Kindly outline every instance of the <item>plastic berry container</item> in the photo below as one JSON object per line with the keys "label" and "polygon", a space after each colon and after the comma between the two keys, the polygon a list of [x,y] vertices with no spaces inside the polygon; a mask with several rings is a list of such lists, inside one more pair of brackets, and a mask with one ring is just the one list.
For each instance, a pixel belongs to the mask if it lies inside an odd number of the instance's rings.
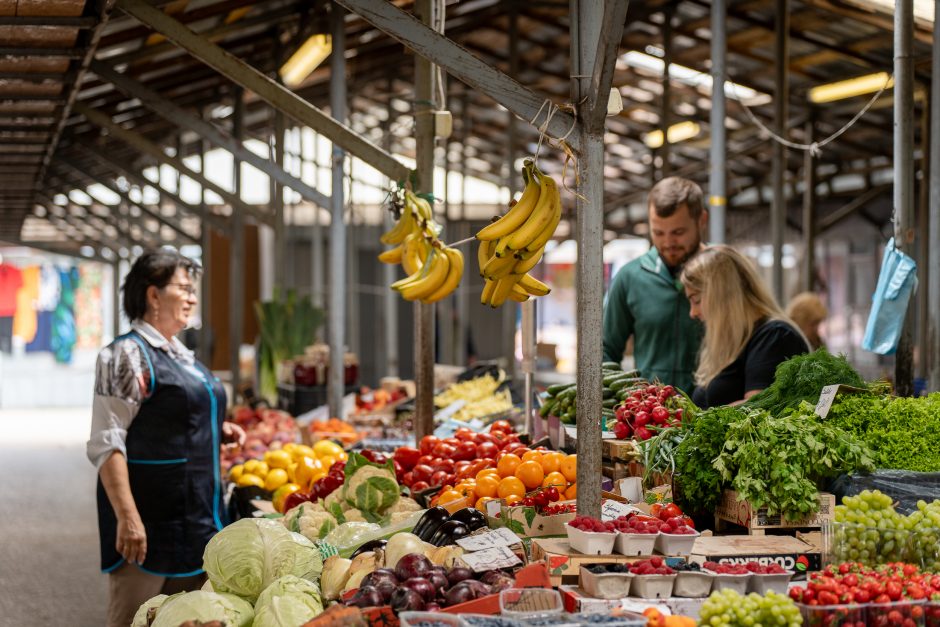
{"label": "plastic berry container", "polygon": [[743,596],[747,593],[750,584],[751,574],[729,574],[717,573],[703,568],[702,572],[708,573],[714,576],[713,587],[713,591],[721,591],[727,589],[733,590]]}
{"label": "plastic berry container", "polygon": [[460,616],[437,612],[430,612],[409,611],[405,612],[401,612],[398,616],[401,627],[466,627],[467,624],[462,620]]}
{"label": "plastic berry container", "polygon": [[866,611],[864,606],[852,604],[822,605],[813,606],[797,603],[803,619],[803,627],[866,627]]}
{"label": "plastic berry container", "polygon": [[629,596],[634,575],[628,572],[620,573],[594,573],[584,566],[580,566],[579,583],[582,590],[592,597],[609,600],[614,599],[620,599]]}
{"label": "plastic berry container", "polygon": [[616,538],[614,550],[619,554],[631,556],[648,556],[652,555],[660,533],[651,534],[629,533],[619,532]]}
{"label": "plastic berry container", "polygon": [[764,596],[769,590],[784,595],[788,594],[789,583],[794,574],[794,571],[788,571],[784,573],[768,574],[752,573],[749,581],[748,592],[753,592]]}
{"label": "plastic berry container", "polygon": [[686,556],[691,555],[696,540],[700,535],[700,533],[690,534],[672,534],[661,532],[656,536],[655,550],[664,555],[671,556]]}
{"label": "plastic berry container", "polygon": [[631,596],[647,599],[664,599],[673,596],[673,590],[677,575],[672,573],[671,575],[634,575],[631,590]]}
{"label": "plastic berry container", "polygon": [[529,619],[563,614],[564,606],[561,596],[556,590],[543,588],[511,588],[500,591],[499,601],[502,617],[516,619]]}
{"label": "plastic berry container", "polygon": [[703,598],[709,595],[713,587],[715,579],[715,575],[707,571],[678,571],[674,587],[673,595],[677,597],[690,598]]}
{"label": "plastic berry container", "polygon": [[872,627],[884,627],[905,626],[909,627],[922,626],[926,624],[925,614],[926,610],[924,601],[899,601],[885,604],[870,603],[866,605],[866,623]]}
{"label": "plastic berry container", "polygon": [[583,531],[574,527],[569,524],[565,525],[570,548],[581,553],[591,555],[611,555],[618,536],[618,532],[591,532]]}

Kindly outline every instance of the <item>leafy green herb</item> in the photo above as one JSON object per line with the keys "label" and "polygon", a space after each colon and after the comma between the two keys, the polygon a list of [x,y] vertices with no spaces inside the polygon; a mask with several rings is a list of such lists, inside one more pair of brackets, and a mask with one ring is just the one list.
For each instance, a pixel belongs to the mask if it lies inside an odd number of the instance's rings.
{"label": "leafy green herb", "polygon": [[934,393],[927,397],[917,398],[897,398],[865,394],[839,396],[828,414],[827,421],[866,442],[872,450],[878,468],[924,472],[940,472],[940,393]]}
{"label": "leafy green herb", "polygon": [[716,407],[704,411],[698,414],[691,423],[685,436],[674,454],[676,473],[675,480],[678,486],[679,497],[689,510],[696,512],[712,511],[718,503],[723,486],[723,480],[714,463],[723,450],[729,425],[743,417],[741,410],[735,407]]}
{"label": "leafy green herb", "polygon": [[771,415],[776,416],[797,408],[802,401],[816,403],[823,388],[828,385],[843,384],[868,389],[864,381],[843,356],[834,356],[822,348],[814,352],[793,357],[779,364],[776,369],[773,383],[749,400],[744,406],[768,411]]}

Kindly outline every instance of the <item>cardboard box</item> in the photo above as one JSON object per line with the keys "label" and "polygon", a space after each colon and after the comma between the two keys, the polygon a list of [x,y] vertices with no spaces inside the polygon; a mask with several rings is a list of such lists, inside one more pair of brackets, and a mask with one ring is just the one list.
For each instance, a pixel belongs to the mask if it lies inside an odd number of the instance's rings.
{"label": "cardboard box", "polygon": [[778,515],[769,515],[766,508],[757,509],[747,500],[740,501],[737,492],[732,490],[725,490],[716,511],[716,516],[720,519],[753,530],[780,528],[807,527],[821,527],[824,522],[833,520],[836,499],[832,493],[819,492],[819,511],[815,514],[802,520],[791,522]]}
{"label": "cardboard box", "polygon": [[[539,515],[534,507],[514,506],[507,507],[504,503],[500,508],[498,517],[488,515],[488,523],[491,528],[506,527],[520,537],[531,538],[537,537],[566,536],[565,525],[576,517],[576,513],[559,514],[548,516]],[[558,504],[568,504],[576,501],[560,501]]]}
{"label": "cardboard box", "polygon": [[701,563],[708,561],[731,564],[744,564],[753,560],[765,565],[774,562],[786,569],[794,571],[798,574],[822,569],[822,553],[820,549],[794,537],[757,535],[747,536],[703,536],[696,539],[690,561]]}
{"label": "cardboard box", "polygon": [[[562,595],[565,611],[571,613],[601,613],[606,614],[616,610],[625,609],[625,599],[606,600],[590,597],[576,585],[561,585],[559,589]],[[673,614],[678,614],[692,617],[697,619],[702,605],[706,599],[690,599],[676,597],[665,599],[643,599],[628,597],[626,601],[630,611],[641,613],[646,607],[667,608]]]}
{"label": "cardboard box", "polygon": [[569,545],[567,538],[539,538],[532,541],[531,547],[532,563],[540,562],[544,563],[548,570],[553,587],[565,583],[576,584],[579,578],[580,566],[584,564],[611,563],[632,563],[642,558],[617,554],[605,555],[589,555],[573,550]]}
{"label": "cardboard box", "polygon": [[636,440],[623,440],[615,439],[613,440],[605,440],[603,443],[603,456],[614,460],[631,461],[639,459],[640,454]]}

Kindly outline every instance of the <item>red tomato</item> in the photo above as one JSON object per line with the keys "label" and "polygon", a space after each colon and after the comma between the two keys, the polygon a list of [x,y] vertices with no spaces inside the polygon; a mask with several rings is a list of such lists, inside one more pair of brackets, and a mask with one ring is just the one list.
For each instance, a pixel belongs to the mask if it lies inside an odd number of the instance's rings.
{"label": "red tomato", "polygon": [[456,461],[454,471],[456,473],[470,466],[472,462],[463,460],[461,461]]}
{"label": "red tomato", "polygon": [[417,482],[428,482],[434,472],[433,468],[431,466],[424,464],[416,465],[412,471],[413,478]]}
{"label": "red tomato", "polygon": [[405,485],[410,487],[414,482],[413,475],[411,471],[404,473],[402,479],[402,483]]}
{"label": "red tomato", "polygon": [[497,432],[497,431],[509,433],[513,432],[514,430],[512,426],[508,421],[503,420],[499,420],[490,425],[490,432]]}
{"label": "red tomato", "polygon": [[466,427],[460,427],[454,432],[454,437],[462,442],[465,441],[472,441],[475,435],[473,431]]}
{"label": "red tomato", "polygon": [[444,458],[452,458],[456,450],[456,446],[444,442],[440,442],[433,447],[432,453],[435,457]]}
{"label": "red tomato", "polygon": [[683,514],[682,510],[674,503],[669,503],[664,507],[662,512],[661,517],[666,520],[673,517],[682,516]]}
{"label": "red tomato", "polygon": [[480,457],[495,458],[499,451],[499,447],[495,444],[491,442],[483,442],[476,447],[476,455]]}
{"label": "red tomato", "polygon": [[427,489],[431,486],[425,481],[418,481],[412,484],[411,489],[412,493],[420,492]]}
{"label": "red tomato", "polygon": [[448,473],[453,473],[455,469],[455,463],[453,459],[447,458],[436,460],[432,467],[435,470],[442,470]]}
{"label": "red tomato", "polygon": [[475,459],[477,455],[477,446],[471,441],[462,441],[456,448],[455,452],[453,455],[453,459],[459,461],[467,461]]}
{"label": "red tomato", "polygon": [[421,453],[416,447],[406,447],[397,448],[393,457],[406,471],[413,469],[421,455]]}
{"label": "red tomato", "polygon": [[489,433],[477,433],[474,438],[475,443],[480,444],[484,442],[490,442],[494,444],[500,444],[500,441],[496,437]]}
{"label": "red tomato", "polygon": [[442,470],[438,470],[432,474],[429,482],[431,486],[440,486],[444,484],[444,482],[448,476],[447,472]]}
{"label": "red tomato", "polygon": [[460,444],[460,440],[454,437],[451,437],[443,439],[443,442],[455,447]]}
{"label": "red tomato", "polygon": [[396,479],[400,482],[404,475],[404,470],[400,463],[396,460],[393,460],[393,464],[395,469]]}
{"label": "red tomato", "polygon": [[434,447],[439,441],[439,439],[432,435],[428,435],[423,437],[420,442],[419,446],[420,452],[424,455],[430,454]]}
{"label": "red tomato", "polygon": [[432,465],[437,456],[430,454],[425,454],[418,458],[416,465],[424,464],[425,465]]}

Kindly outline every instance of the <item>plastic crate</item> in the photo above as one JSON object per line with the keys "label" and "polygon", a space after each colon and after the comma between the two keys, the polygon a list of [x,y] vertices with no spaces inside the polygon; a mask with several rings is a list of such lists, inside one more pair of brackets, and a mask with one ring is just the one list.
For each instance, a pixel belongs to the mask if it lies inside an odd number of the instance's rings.
{"label": "plastic crate", "polygon": [[860,605],[849,605],[845,604],[820,606],[811,606],[797,603],[803,619],[803,627],[855,627],[866,624],[866,614],[865,607]]}
{"label": "plastic crate", "polygon": [[480,614],[463,614],[458,617],[463,620],[464,624],[470,627],[522,627],[522,623],[515,619],[496,615]]}
{"label": "plastic crate", "polygon": [[511,588],[501,591],[499,600],[501,613],[504,617],[517,619],[534,618],[563,614],[564,609],[563,602],[561,596],[556,590],[543,588]]}
{"label": "plastic crate", "polygon": [[925,626],[925,601],[900,601],[884,604],[876,604],[872,603],[866,605],[866,624],[871,627],[891,627],[905,625]]}
{"label": "plastic crate", "polygon": [[622,612],[615,615],[599,613],[597,614],[579,614],[577,617],[583,627],[645,627],[648,623],[648,619],[643,615],[631,612]]}
{"label": "plastic crate", "polygon": [[925,604],[925,623],[926,627],[940,627],[940,602],[930,601]]}
{"label": "plastic crate", "polygon": [[398,617],[401,627],[467,627],[467,624],[458,616],[437,612],[427,612],[408,611],[399,613]]}

